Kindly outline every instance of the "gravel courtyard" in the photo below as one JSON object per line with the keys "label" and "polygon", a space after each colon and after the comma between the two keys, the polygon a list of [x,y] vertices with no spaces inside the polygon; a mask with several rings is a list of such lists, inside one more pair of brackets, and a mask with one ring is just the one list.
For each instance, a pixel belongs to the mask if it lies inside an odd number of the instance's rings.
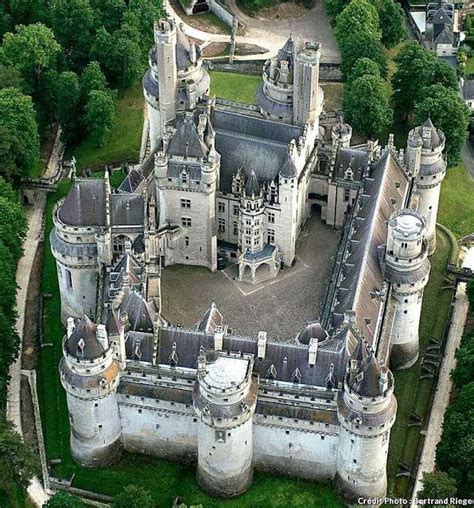
{"label": "gravel courtyard", "polygon": [[204,268],[177,265],[165,268],[162,273],[162,307],[163,315],[174,323],[186,327],[194,326],[214,299],[226,322],[235,333],[255,337],[260,329],[267,331],[269,338],[289,338],[295,336],[300,331],[307,321],[319,317],[322,300],[326,289],[326,283],[331,271],[333,257],[341,234],[322,223],[319,217],[309,218],[297,244],[297,260],[294,266],[280,271],[278,277],[256,285],[241,283],[232,279],[236,269],[232,266],[213,274]]}

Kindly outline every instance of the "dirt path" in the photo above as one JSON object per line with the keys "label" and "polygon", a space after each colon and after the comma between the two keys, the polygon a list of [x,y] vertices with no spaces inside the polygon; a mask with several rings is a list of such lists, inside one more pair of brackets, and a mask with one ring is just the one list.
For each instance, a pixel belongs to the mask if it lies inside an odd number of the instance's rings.
{"label": "dirt path", "polygon": [[[307,16],[290,17],[282,19],[251,18],[240,11],[235,3],[235,0],[229,0],[229,8],[243,18],[247,26],[246,35],[237,35],[236,40],[237,44],[248,44],[262,47],[266,49],[266,53],[259,55],[259,60],[273,57],[284,44],[290,34],[297,35],[303,39],[320,42],[322,46],[322,62],[340,63],[341,59],[339,50],[330,26],[329,19],[326,14],[322,0],[318,0],[315,7],[307,12]],[[173,9],[172,4],[167,0],[165,1],[166,11],[179,23],[183,23],[185,33],[189,36],[207,42],[229,42],[229,36],[225,35],[208,33],[192,27],[185,23],[181,17],[181,13]],[[241,55],[234,58],[238,60],[254,60],[256,55]]]}

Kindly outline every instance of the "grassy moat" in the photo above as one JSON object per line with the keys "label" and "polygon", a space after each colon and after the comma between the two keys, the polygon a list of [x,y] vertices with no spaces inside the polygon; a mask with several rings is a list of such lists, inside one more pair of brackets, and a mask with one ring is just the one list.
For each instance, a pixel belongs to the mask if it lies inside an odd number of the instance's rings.
{"label": "grassy moat", "polygon": [[[121,462],[110,468],[94,470],[82,468],[72,461],[69,450],[69,426],[65,395],[59,380],[58,366],[61,356],[61,342],[64,330],[60,320],[60,300],[54,259],[50,252],[49,233],[52,227],[52,209],[55,202],[68,193],[70,182],[61,182],[56,193],[48,195],[41,291],[52,296],[44,301],[44,340],[54,345],[40,350],[37,367],[38,385],[44,435],[48,459],[60,459],[60,464],[51,466],[51,475],[69,480],[74,474],[73,486],[112,496],[120,492],[123,487],[132,483],[142,486],[150,491],[160,506],[170,506],[175,496],[181,496],[185,504],[203,504],[204,508],[213,507],[339,507],[344,505],[336,498],[331,485],[256,473],[253,484],[247,493],[234,500],[222,501],[211,498],[203,493],[196,484],[194,466],[185,466],[147,456],[124,454]],[[420,361],[413,368],[395,374],[396,386],[395,390],[399,406],[397,420],[392,431],[388,462],[389,494],[405,497],[409,494],[410,480],[405,477],[396,477],[400,462],[415,468],[417,452],[420,442],[420,427],[408,427],[411,412],[423,418],[428,407],[431,384],[430,380],[419,381]],[[143,116],[141,88],[137,86],[130,97],[119,99],[117,109],[123,108],[124,115],[117,115],[114,138],[102,149],[95,148],[86,142],[76,150],[71,150],[81,167],[103,164],[119,156],[129,160],[138,154]],[[430,337],[441,338],[449,311],[451,292],[443,290],[446,264],[451,246],[443,233],[438,238],[438,249],[433,257],[430,281],[425,290],[420,334],[421,350],[425,349]],[[443,185],[439,220],[459,236],[474,231],[474,184],[463,167],[448,169],[448,175]],[[225,98],[251,102],[260,78],[251,75],[237,78],[235,74],[213,73],[212,92]],[[111,184],[117,185],[123,175],[114,172]],[[121,141],[120,137],[125,131],[126,135]]]}

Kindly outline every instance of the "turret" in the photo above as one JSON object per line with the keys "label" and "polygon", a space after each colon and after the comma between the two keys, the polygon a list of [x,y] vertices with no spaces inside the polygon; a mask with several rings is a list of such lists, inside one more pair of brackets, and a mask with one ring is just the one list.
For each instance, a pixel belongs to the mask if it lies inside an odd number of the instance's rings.
{"label": "turret", "polygon": [[426,220],[420,213],[413,210],[403,209],[393,214],[390,219],[388,227],[388,233],[384,264],[384,278],[391,283],[391,303],[395,309],[391,333],[391,351],[390,360],[392,368],[407,368],[414,364],[418,358],[419,344],[419,337],[418,333],[422,302],[423,291],[428,281],[430,265],[425,237],[426,233]]}
{"label": "turret", "polygon": [[293,124],[303,126],[306,122],[310,122],[314,124],[317,132],[319,125],[319,117],[322,111],[324,98],[324,94],[322,90],[319,86],[319,67],[321,55],[321,49],[319,43],[305,42],[303,48],[297,52],[294,70],[294,89]]}
{"label": "turret", "polygon": [[198,360],[198,373],[193,395],[194,408],[199,418],[198,437],[198,457],[197,476],[198,482],[204,490],[214,496],[223,497],[231,497],[243,493],[250,485],[253,473],[253,435],[252,418],[255,410],[258,386],[256,380],[252,377],[253,359],[252,355],[242,355],[224,354],[212,351],[205,356],[203,350]]}
{"label": "turret", "polygon": [[264,242],[264,212],[263,193],[254,170],[252,170],[250,174],[246,179],[243,195],[241,199],[240,214],[240,221],[243,226],[240,229],[240,237],[239,242],[242,251],[257,252],[263,248]]}
{"label": "turret", "polygon": [[387,367],[380,365],[373,352],[364,341],[360,340],[347,362],[344,386],[338,397],[338,418],[341,426],[337,456],[336,488],[347,503],[354,504],[361,498],[385,497],[387,488],[387,478],[386,467],[390,430],[395,420],[397,404],[393,394],[394,382],[393,376]]}
{"label": "turret", "polygon": [[104,466],[113,462],[120,456],[122,448],[121,437],[121,428],[118,405],[117,392],[120,375],[120,363],[113,358],[115,349],[109,340],[105,325],[95,325],[87,316],[83,316],[76,326],[72,318],[68,319],[67,334],[63,342],[63,357],[60,363],[60,374],[62,385],[66,391],[71,430],[70,439],[71,453],[74,459],[83,466],[90,467]]}
{"label": "turret", "polygon": [[436,224],[438,209],[441,184],[446,174],[446,161],[443,152],[445,145],[445,138],[444,133],[435,127],[429,117],[426,122],[421,126],[416,127],[410,131],[405,158],[408,170],[413,174],[419,199],[418,210],[425,218],[427,223],[427,230],[426,237],[429,255],[434,252],[436,244]]}
{"label": "turret", "polygon": [[345,123],[341,117],[337,123],[332,127],[331,134],[332,139],[333,147],[342,148],[349,148],[352,135],[352,128],[349,124]]}

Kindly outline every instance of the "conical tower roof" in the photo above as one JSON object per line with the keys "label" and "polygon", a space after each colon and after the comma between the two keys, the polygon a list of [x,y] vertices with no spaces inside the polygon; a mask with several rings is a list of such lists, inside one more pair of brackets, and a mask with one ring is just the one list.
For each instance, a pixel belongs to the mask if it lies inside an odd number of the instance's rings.
{"label": "conical tower roof", "polygon": [[65,347],[66,351],[71,355],[80,359],[94,359],[100,357],[105,351],[105,349],[96,337],[97,325],[92,322],[86,314],[79,321],[69,338],[66,340]]}
{"label": "conical tower roof", "polygon": [[257,177],[253,168],[250,174],[247,178],[245,186],[245,195],[248,197],[253,197],[260,196],[261,190]]}
{"label": "conical tower roof", "polygon": [[431,146],[432,148],[436,148],[441,144],[441,140],[436,127],[434,126],[430,117],[428,117],[426,121],[425,121],[423,125],[423,129],[430,129],[431,135]]}

